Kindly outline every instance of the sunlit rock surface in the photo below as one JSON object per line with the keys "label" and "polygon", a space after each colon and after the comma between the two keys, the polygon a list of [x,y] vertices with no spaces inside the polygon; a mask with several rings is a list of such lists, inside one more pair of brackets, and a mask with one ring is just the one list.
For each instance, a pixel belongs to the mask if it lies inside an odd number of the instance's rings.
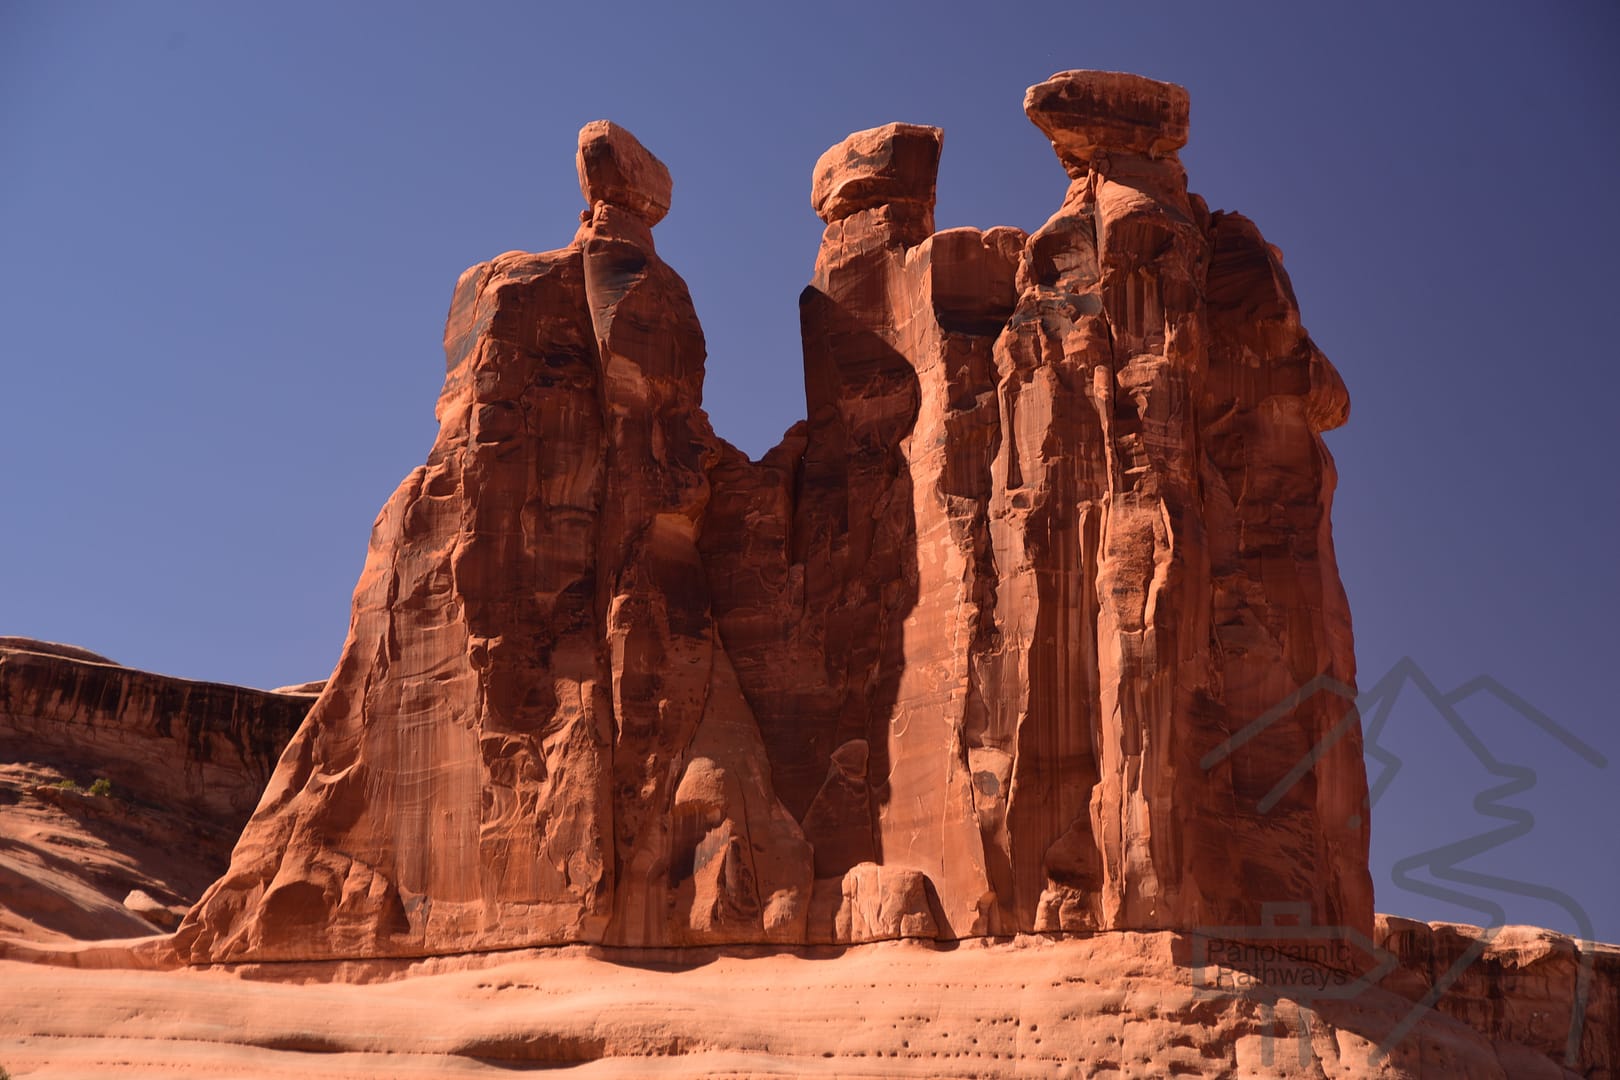
{"label": "sunlit rock surface", "polygon": [[[895,123],[854,134],[816,162],[811,202],[827,228],[801,308],[808,418],[758,463],[716,438],[701,407],[704,339],[683,280],[657,256],[651,230],[670,205],[669,173],[631,134],[603,120],[582,130],[577,164],[589,207],[572,245],[546,254],[508,253],[463,273],[450,310],[438,442],[378,517],[341,661],[281,762],[226,874],[188,917],[176,944],[191,961],[415,955],[580,941],[640,946],[1261,925],[1265,910],[1286,903],[1313,925],[1372,931],[1365,797],[1348,611],[1333,557],[1329,512],[1335,474],[1320,435],[1347,416],[1344,386],[1304,332],[1281,259],[1244,217],[1212,213],[1188,190],[1176,152],[1188,135],[1185,91],[1134,76],[1072,71],[1031,89],[1025,105],[1072,177],[1058,210],[1040,230],[933,228],[939,129]],[[1310,693],[1258,731],[1246,726],[1325,678],[1341,692]]]}
{"label": "sunlit rock surface", "polygon": [[132,936],[170,928],[227,866],[233,845],[263,790],[283,749],[315,698],[183,679],[130,669],[83,648],[14,637],[0,638],[0,938],[13,934],[37,941]]}
{"label": "sunlit rock surface", "polygon": [[[0,773],[0,820],[40,857],[19,870],[0,847],[0,1061],[22,1073],[101,1075],[112,1064],[178,1075],[485,1075],[565,1064],[596,1075],[1032,1076],[1613,1077],[1620,1057],[1620,950],[1528,927],[1486,929],[1373,916],[1349,615],[1334,561],[1329,513],[1335,472],[1320,436],[1348,418],[1346,389],[1305,332],[1282,260],[1249,220],[1189,195],[1177,152],[1189,136],[1186,92],[1127,74],[1067,71],[1030,90],[1025,105],[1070,178],[1058,209],[1039,230],[934,228],[939,129],[894,123],[852,134],[815,163],[811,204],[827,227],[801,307],[808,416],[757,462],[716,438],[701,407],[704,339],[684,283],[657,255],[651,229],[671,208],[670,173],[631,134],[604,120],[585,126],[576,161],[588,208],[569,247],[538,255],[510,252],[463,273],[451,302],[437,444],[379,514],[337,670],[287,696],[132,673],[80,649],[0,638],[0,721],[14,751]],[[263,791],[225,872],[168,938],[184,890],[163,876],[182,859],[120,833],[127,805],[44,783],[93,762],[147,803],[167,790],[189,810],[234,826]]]}

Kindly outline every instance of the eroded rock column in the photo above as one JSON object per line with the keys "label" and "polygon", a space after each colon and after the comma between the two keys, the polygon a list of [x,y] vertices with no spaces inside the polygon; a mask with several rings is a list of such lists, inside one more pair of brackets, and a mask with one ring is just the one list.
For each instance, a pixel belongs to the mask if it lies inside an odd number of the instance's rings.
{"label": "eroded rock column", "polygon": [[1209,211],[1186,187],[1187,96],[1179,87],[1115,73],[1065,72],[1029,90],[1025,111],[1050,138],[1070,180],[1058,211],[1031,236],[1011,228],[933,230],[939,129],[898,123],[851,134],[816,162],[811,204],[827,226],[800,309],[808,417],[757,463],[715,437],[701,406],[705,343],[684,281],[658,256],[652,232],[672,204],[670,174],[631,134],[604,120],[584,127],[576,161],[588,208],[569,247],[539,255],[511,252],[463,274],[450,311],[438,441],[378,517],[339,668],[281,760],[225,876],[186,919],[175,945],[196,961],[414,955],[580,941],[636,946],[822,942],[1114,929],[1254,929],[1277,903],[1320,925],[1370,931],[1367,828],[1348,610],[1333,559],[1329,513],[1335,474],[1321,435],[1347,416],[1345,389],[1305,332],[1280,257],[1244,217]]}

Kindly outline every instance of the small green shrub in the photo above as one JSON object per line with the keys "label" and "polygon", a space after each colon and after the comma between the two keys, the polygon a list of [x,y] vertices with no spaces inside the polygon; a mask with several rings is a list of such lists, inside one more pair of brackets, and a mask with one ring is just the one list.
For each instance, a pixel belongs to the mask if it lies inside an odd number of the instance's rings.
{"label": "small green shrub", "polygon": [[95,779],[88,790],[90,795],[98,797],[107,797],[111,795],[112,790],[112,786],[109,780],[104,777]]}
{"label": "small green shrub", "polygon": [[[73,779],[63,779],[54,785],[57,789],[68,792],[76,792],[80,790],[79,786]],[[3,1076],[0,1080],[6,1080]]]}

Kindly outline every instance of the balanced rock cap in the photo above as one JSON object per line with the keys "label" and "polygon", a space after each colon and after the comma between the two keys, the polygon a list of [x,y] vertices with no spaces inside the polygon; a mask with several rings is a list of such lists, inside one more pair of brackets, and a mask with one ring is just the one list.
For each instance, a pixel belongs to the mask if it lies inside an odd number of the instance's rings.
{"label": "balanced rock cap", "polygon": [[1031,121],[1047,135],[1065,168],[1073,177],[1084,173],[1099,153],[1137,154],[1155,158],[1174,154],[1188,139],[1189,97],[1184,87],[1125,73],[1083,70],[1063,71],[1026,90],[1024,109]]}
{"label": "balanced rock cap", "polygon": [[899,123],[891,123],[852,134],[822,154],[815,165],[811,201],[819,218],[830,224],[861,210],[894,203],[911,204],[931,212],[935,197],[935,187],[943,133],[937,127]]}
{"label": "balanced rock cap", "polygon": [[667,215],[671,203],[672,181],[668,168],[628,131],[608,120],[596,120],[584,126],[579,134],[576,164],[581,191],[590,207],[602,202],[629,210],[651,226]]}

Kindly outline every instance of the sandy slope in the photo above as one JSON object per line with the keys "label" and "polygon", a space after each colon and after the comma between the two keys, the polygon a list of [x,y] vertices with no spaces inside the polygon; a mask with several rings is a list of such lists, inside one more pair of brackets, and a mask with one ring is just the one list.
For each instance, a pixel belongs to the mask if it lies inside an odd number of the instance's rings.
{"label": "sandy slope", "polygon": [[[116,935],[152,933],[152,925],[122,904],[131,889],[140,889],[160,903],[175,909],[174,921],[227,864],[231,840],[228,831],[189,815],[128,801],[120,790],[105,798],[86,794],[92,773],[69,773],[46,764],[0,761],[0,933],[37,941],[70,938],[89,940]],[[63,791],[55,786],[68,779],[81,785],[78,791]]]}

